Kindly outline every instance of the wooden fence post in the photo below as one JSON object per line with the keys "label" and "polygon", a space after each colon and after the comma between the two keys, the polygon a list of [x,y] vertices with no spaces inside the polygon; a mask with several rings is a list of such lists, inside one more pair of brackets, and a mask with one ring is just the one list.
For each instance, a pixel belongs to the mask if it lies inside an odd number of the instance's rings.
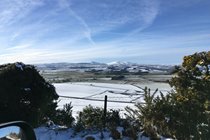
{"label": "wooden fence post", "polygon": [[106,126],[106,120],[107,122],[106,118],[107,112],[107,95],[105,95],[104,104],[104,108],[103,121],[103,126],[104,130]]}

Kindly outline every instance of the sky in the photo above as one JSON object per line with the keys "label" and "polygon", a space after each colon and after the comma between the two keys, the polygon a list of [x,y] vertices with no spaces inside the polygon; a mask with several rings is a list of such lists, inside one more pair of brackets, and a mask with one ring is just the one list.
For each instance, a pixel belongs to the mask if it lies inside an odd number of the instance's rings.
{"label": "sky", "polygon": [[206,51],[210,50],[210,0],[0,0],[0,64],[19,62],[30,64],[66,62],[74,63],[81,62],[91,62],[93,61],[105,63],[116,61],[130,62],[142,64],[181,64],[183,56],[192,54],[196,52]]}

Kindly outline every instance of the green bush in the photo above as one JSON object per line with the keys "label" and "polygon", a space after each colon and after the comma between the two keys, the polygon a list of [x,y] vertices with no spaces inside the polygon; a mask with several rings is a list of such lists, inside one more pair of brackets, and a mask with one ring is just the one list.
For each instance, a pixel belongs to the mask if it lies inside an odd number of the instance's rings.
{"label": "green bush", "polygon": [[[104,117],[103,119],[104,112],[104,108],[94,107],[90,105],[88,106],[87,106],[81,111],[78,114],[76,127],[78,131],[80,131],[84,129],[101,130],[102,130],[104,126],[103,127],[103,123]],[[111,128],[116,127],[120,125],[120,120],[119,111],[117,110],[109,110],[108,112],[107,110],[106,121],[106,126],[107,128]]]}
{"label": "green bush", "polygon": [[179,124],[174,125],[176,130],[176,134],[175,134],[177,138],[183,138],[206,139],[210,137],[210,120],[209,122],[210,103],[209,105],[210,97],[210,51],[208,52],[203,52],[192,54],[194,55],[185,56],[181,68],[177,71],[177,76],[172,78],[170,85],[176,90],[172,97],[172,101],[175,103],[174,113],[177,117],[173,120]]}
{"label": "green bush", "polygon": [[155,97],[155,93],[151,94],[149,89],[145,88],[145,97],[144,95],[145,105],[137,104],[135,109],[127,108],[128,114],[129,117],[134,118],[140,122],[144,132],[145,133],[152,138],[158,138],[160,135],[177,139],[208,139],[210,136],[210,97],[210,70],[210,52],[205,52],[197,53],[184,57],[184,61],[181,67],[177,71],[176,76],[171,79],[170,84],[173,87],[174,91],[172,91],[165,96],[161,93],[159,97]]}
{"label": "green bush", "polygon": [[52,121],[56,124],[62,125],[63,126],[72,127],[75,120],[73,116],[72,115],[72,111],[73,105],[72,107],[71,103],[63,105],[63,108],[61,109],[57,109],[56,112],[55,116],[52,118]]}
{"label": "green bush", "polygon": [[103,109],[98,107],[94,107],[90,105],[88,106],[87,106],[81,111],[80,111],[78,116],[77,119],[78,122],[76,123],[80,123],[83,127],[83,128],[88,129],[102,129],[103,125],[102,116],[103,118]]}
{"label": "green bush", "polygon": [[22,63],[14,63],[12,64],[0,65],[0,112],[1,116],[0,119],[0,123],[5,122],[19,120],[23,120],[29,122],[31,125],[36,126],[43,123],[44,118],[48,117],[50,118],[55,115],[55,109],[57,106],[57,102],[58,96],[55,90],[54,86],[47,82],[45,80],[39,73],[34,66],[30,65],[26,65]]}
{"label": "green bush", "polygon": [[[130,124],[131,123],[138,124],[139,130],[141,129],[143,133],[151,138],[158,138],[157,126],[156,128],[155,123],[157,121],[158,121],[156,117],[160,117],[160,116],[156,110],[154,109],[155,107],[155,95],[157,91],[157,89],[152,95],[149,88],[148,90],[147,86],[144,90],[145,94],[144,93],[144,98],[145,104],[139,103],[135,104],[135,107],[137,108],[134,109],[130,107],[126,107],[125,110],[128,112],[125,114],[128,120],[130,120]],[[131,122],[132,119],[133,122]]]}

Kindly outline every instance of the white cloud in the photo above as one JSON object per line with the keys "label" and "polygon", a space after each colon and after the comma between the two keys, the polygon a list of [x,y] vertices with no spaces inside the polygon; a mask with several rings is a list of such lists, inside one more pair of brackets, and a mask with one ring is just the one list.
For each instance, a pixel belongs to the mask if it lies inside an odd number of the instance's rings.
{"label": "white cloud", "polygon": [[[81,38],[85,37],[94,45],[96,44],[92,36],[99,35],[103,35],[104,32],[123,32],[127,34],[125,37],[126,38],[131,35],[137,33],[150,26],[156,18],[158,14],[159,10],[159,0],[135,0],[129,1],[131,0],[117,1],[96,1],[98,0],[90,1],[72,0],[69,2],[65,0],[61,0],[63,1],[59,1],[61,7],[68,10],[69,14],[78,20],[80,24],[84,27],[84,31],[81,35]],[[123,31],[124,29],[119,28],[125,28],[124,26],[129,26],[130,30]],[[116,31],[119,29],[122,31]]]}
{"label": "white cloud", "polygon": [[[0,27],[2,27],[2,31],[5,31],[8,36],[10,33],[10,41],[15,41],[19,36],[21,39],[25,38],[34,40],[38,40],[52,35],[52,31],[56,32],[60,32],[62,38],[62,32],[58,29],[69,31],[67,32],[73,31],[78,32],[79,36],[77,35],[78,40],[83,39],[87,39],[92,46],[98,46],[93,36],[98,35],[103,35],[105,31],[118,33],[118,31],[113,31],[127,24],[131,24],[128,27],[132,29],[123,33],[128,35],[127,36],[134,34],[149,26],[153,22],[157,15],[158,11],[158,1],[138,0],[128,1],[130,0],[118,1],[92,1],[90,4],[90,1],[73,0],[69,2],[70,1],[64,0],[57,0],[53,1],[53,6],[48,5],[51,3],[44,0],[1,0],[0,5],[6,5],[0,7]],[[34,9],[37,9],[41,7],[43,8],[41,13],[33,12]],[[72,32],[67,35],[71,38],[75,36]],[[60,21],[56,19],[63,18],[66,20],[64,21]],[[71,25],[73,26],[68,27],[67,23]],[[63,17],[68,15],[70,17]],[[36,17],[33,16],[37,13]],[[134,26],[134,28],[132,24],[136,25]]]}
{"label": "white cloud", "polygon": [[142,3],[144,3],[143,10],[144,11],[141,15],[141,16],[143,19],[145,23],[145,27],[147,27],[151,25],[153,23],[159,12],[159,6],[160,2],[159,4],[158,0],[148,1],[150,0],[143,0]]}
{"label": "white cloud", "polygon": [[23,44],[25,45],[20,45],[6,49],[6,50],[11,51],[13,51],[25,49],[29,47],[31,45],[29,44]]}
{"label": "white cloud", "polygon": [[67,13],[68,11],[70,15],[77,19],[84,28],[85,30],[83,31],[83,35],[89,40],[92,45],[95,45],[95,43],[93,39],[92,40],[91,30],[90,28],[83,18],[78,15],[72,10],[70,3],[66,0],[60,0],[58,1],[60,6],[65,9],[67,10]]}
{"label": "white cloud", "polygon": [[18,21],[28,15],[34,8],[42,5],[43,3],[39,0],[33,1],[35,0],[1,0],[0,3],[0,27],[3,28],[5,26],[7,26],[12,24]]}

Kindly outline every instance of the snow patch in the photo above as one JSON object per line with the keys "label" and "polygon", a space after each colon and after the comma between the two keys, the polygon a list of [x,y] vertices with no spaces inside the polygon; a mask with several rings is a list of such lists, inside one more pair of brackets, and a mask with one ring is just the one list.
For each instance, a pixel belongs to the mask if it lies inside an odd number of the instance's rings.
{"label": "snow patch", "polygon": [[23,71],[23,68],[24,64],[22,63],[15,63],[15,66]]}

